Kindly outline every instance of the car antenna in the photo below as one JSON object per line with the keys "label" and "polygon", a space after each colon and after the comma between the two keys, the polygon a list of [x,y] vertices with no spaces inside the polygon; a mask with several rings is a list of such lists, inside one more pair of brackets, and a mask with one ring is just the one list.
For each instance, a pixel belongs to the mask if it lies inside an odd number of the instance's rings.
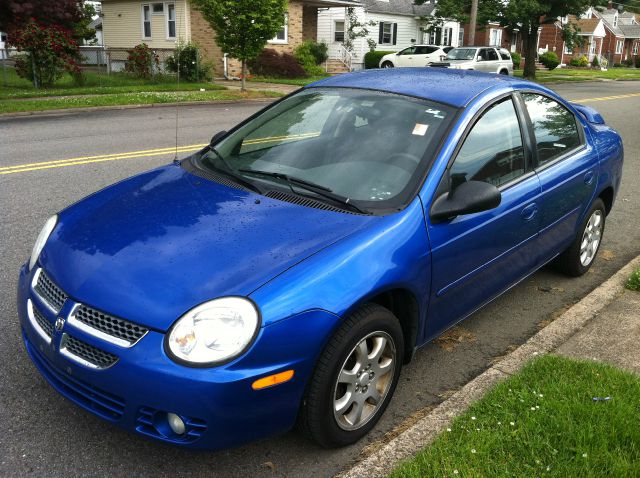
{"label": "car antenna", "polygon": [[[175,17],[176,38],[177,50],[177,91],[179,95],[180,89],[180,73],[181,60],[182,52],[179,47],[178,40],[180,38],[179,33],[179,27],[180,25],[178,11],[177,7],[178,3],[176,3],[174,7]],[[178,145],[179,115],[179,111],[180,101],[176,102],[175,127],[175,152],[173,161],[177,164],[179,162],[178,157]],[[167,15],[169,14],[167,11]]]}

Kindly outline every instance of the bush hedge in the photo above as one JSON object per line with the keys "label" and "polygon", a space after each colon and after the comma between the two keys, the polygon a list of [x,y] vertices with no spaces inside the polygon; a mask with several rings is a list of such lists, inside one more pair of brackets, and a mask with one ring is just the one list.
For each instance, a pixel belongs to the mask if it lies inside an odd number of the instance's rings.
{"label": "bush hedge", "polygon": [[280,54],[275,49],[264,49],[256,59],[249,62],[248,65],[252,73],[259,76],[283,78],[300,78],[308,76],[305,71],[294,56],[286,53]]}
{"label": "bush hedge", "polygon": [[379,64],[382,57],[386,55],[395,52],[391,51],[370,51],[365,54],[364,59],[365,69],[370,69],[379,68]]}
{"label": "bush hedge", "polygon": [[521,58],[522,58],[520,54],[516,52],[515,52],[511,54],[513,64],[513,68],[517,70],[520,69]]}
{"label": "bush hedge", "polygon": [[540,55],[539,60],[548,70],[553,70],[558,66],[560,62],[558,57],[556,53],[550,51]]}
{"label": "bush hedge", "polygon": [[[319,65],[327,59],[327,44],[320,44],[310,41],[305,41],[297,47],[294,52],[294,56],[308,76],[318,76],[324,74],[324,69]],[[324,45],[324,53],[323,53],[321,45]]]}
{"label": "bush hedge", "polygon": [[589,62],[587,57],[583,55],[584,56],[582,56],[578,58],[572,58],[569,63],[570,66],[579,67],[585,67],[589,66]]}
{"label": "bush hedge", "polygon": [[199,48],[195,43],[190,42],[179,44],[173,54],[165,62],[165,66],[170,72],[179,73],[181,80],[192,82],[206,81],[211,80],[211,64],[207,62],[202,62]]}

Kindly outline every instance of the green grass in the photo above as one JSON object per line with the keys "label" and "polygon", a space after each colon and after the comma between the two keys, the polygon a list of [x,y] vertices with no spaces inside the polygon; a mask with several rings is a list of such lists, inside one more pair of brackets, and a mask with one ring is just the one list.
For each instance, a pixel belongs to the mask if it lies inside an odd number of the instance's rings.
{"label": "green grass", "polygon": [[628,280],[626,284],[626,288],[633,291],[640,291],[640,268],[638,268],[638,269],[634,271]]}
{"label": "green grass", "polygon": [[292,79],[284,78],[262,77],[253,77],[248,81],[257,82],[264,82],[280,84],[285,84],[299,86],[304,86],[327,77],[331,75],[321,75],[319,76],[315,76],[303,78],[296,78]]}
{"label": "green grass", "polygon": [[17,100],[0,100],[0,113],[11,113],[31,111],[43,111],[55,109],[65,109],[85,107],[162,104],[181,102],[192,102],[237,100],[261,98],[276,98],[282,96],[281,93],[269,91],[248,91],[244,93],[239,91],[223,90],[222,91],[192,92],[154,92],[134,93],[104,94],[96,96],[71,96],[59,98],[52,98]]}
{"label": "green grass", "polygon": [[[544,356],[528,364],[522,371],[496,387],[460,417],[427,448],[410,461],[403,464],[392,473],[392,477],[539,477],[544,476],[563,477],[640,477],[640,378],[607,365],[573,360],[554,356]],[[593,401],[593,397],[613,397],[608,401]]]}
{"label": "green grass", "polygon": [[[583,69],[557,68],[551,71],[541,70],[536,72],[536,81],[540,83],[557,82],[589,81],[606,79],[609,80],[640,80],[640,69],[626,68],[621,68],[610,68],[606,71],[602,71],[598,69]],[[515,76],[522,76],[523,70],[516,70],[514,73]]]}
{"label": "green grass", "polygon": [[185,91],[214,90],[221,90],[225,88],[211,83],[194,83],[178,82],[175,77],[167,76],[161,76],[148,80],[137,78],[121,73],[114,73],[110,75],[91,72],[85,72],[85,84],[81,86],[75,85],[69,75],[65,75],[51,87],[44,89],[36,89],[31,82],[19,77],[13,68],[7,68],[5,73],[7,78],[7,83],[5,87],[3,73],[0,69],[0,99],[12,99],[62,96],[111,94],[145,92]]}

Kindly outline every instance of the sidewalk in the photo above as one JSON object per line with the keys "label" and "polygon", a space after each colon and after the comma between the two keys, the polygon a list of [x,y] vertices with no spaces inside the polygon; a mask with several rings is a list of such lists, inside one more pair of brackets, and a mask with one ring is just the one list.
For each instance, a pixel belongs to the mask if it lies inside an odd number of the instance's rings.
{"label": "sidewalk", "polygon": [[[300,86],[284,84],[252,81],[248,81],[246,84],[247,90],[266,91],[272,91],[284,94],[288,94],[301,88]],[[217,80],[212,83],[221,86],[223,86],[231,90],[241,90],[241,82],[238,80]]]}
{"label": "sidewalk", "polygon": [[516,373],[531,359],[539,355],[552,353],[571,357],[605,362],[640,374],[640,352],[637,345],[640,341],[640,292],[627,291],[624,286],[631,273],[640,267],[640,255],[529,340],[470,382],[426,416],[389,442],[382,446],[374,453],[339,475],[341,478],[382,477],[387,475],[402,461],[414,456],[417,452],[426,447],[460,415],[496,385]]}

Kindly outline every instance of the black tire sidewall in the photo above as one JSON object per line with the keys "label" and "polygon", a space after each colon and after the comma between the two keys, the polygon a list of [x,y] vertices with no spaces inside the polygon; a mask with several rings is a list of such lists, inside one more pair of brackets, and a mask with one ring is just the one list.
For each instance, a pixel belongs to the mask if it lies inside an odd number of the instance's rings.
{"label": "black tire sidewall", "polygon": [[[389,403],[397,385],[402,366],[402,360],[404,349],[402,329],[396,317],[388,310],[380,306],[369,305],[350,318],[358,319],[345,322],[331,340],[323,353],[327,367],[317,368],[312,379],[313,383],[308,392],[319,394],[314,401],[317,405],[314,409],[307,410],[315,429],[311,431],[315,441],[326,447],[343,446],[354,443],[366,435],[376,424],[384,412]],[[350,431],[344,430],[338,426],[333,413],[334,393],[337,377],[344,363],[353,349],[365,336],[377,331],[381,331],[386,333],[392,338],[396,352],[394,374],[391,385],[381,405],[368,422],[359,429]]]}
{"label": "black tire sidewall", "polygon": [[601,210],[602,214],[602,232],[596,255],[601,247],[606,223],[606,209],[603,201],[598,197],[592,204],[582,223],[574,240],[571,246],[567,252],[567,262],[566,267],[568,273],[575,276],[579,276],[585,274],[591,267],[595,261],[596,257],[595,256],[589,264],[585,266],[581,263],[580,256],[580,248],[585,229],[591,217],[596,210]]}

